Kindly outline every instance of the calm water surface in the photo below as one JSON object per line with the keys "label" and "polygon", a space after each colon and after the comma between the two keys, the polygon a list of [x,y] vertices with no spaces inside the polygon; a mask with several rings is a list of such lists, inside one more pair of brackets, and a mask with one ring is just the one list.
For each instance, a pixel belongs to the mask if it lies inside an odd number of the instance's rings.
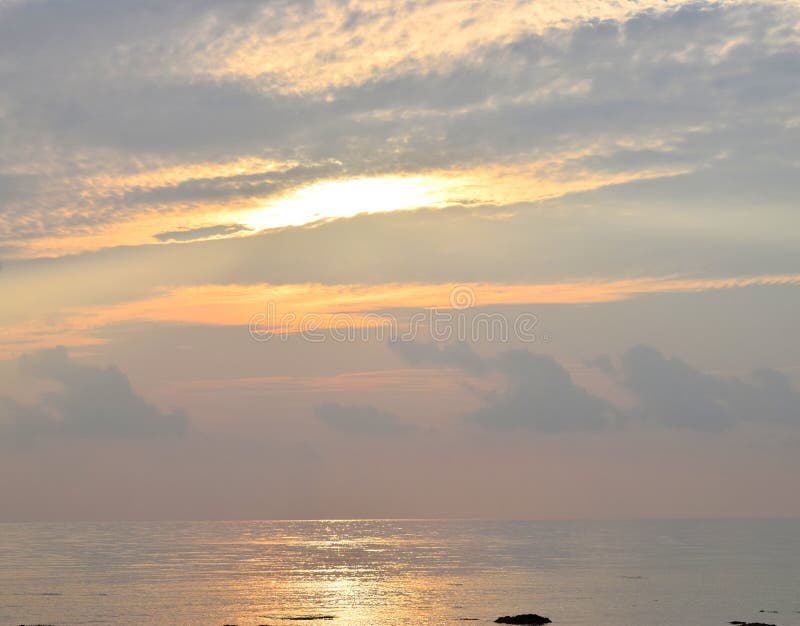
{"label": "calm water surface", "polygon": [[[781,626],[800,625],[800,520],[750,521],[514,522],[381,520],[377,521],[26,524],[0,524],[0,624],[329,624],[333,625],[458,624],[464,617],[487,622],[506,613],[535,612],[550,616],[556,624],[605,626],[722,625],[733,619],[756,619]],[[332,620],[290,622],[286,617],[335,616]]]}

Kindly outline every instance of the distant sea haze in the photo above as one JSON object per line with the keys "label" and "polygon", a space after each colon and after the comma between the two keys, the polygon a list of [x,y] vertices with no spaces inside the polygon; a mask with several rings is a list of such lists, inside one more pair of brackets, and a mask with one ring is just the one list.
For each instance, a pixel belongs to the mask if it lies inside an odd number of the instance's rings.
{"label": "distant sea haze", "polygon": [[800,520],[662,520],[606,522],[356,520],[350,521],[290,521],[0,524],[0,624],[289,624],[291,618],[313,618],[300,622],[342,625],[438,625],[467,620],[488,623],[505,614],[538,613],[566,626],[675,626],[720,626],[736,620],[791,626],[800,624]]}

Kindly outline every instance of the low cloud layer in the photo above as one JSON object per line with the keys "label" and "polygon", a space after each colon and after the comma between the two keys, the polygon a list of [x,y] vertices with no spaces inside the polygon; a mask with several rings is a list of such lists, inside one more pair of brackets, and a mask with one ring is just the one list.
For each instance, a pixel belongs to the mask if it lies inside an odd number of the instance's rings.
{"label": "low cloud layer", "polygon": [[484,406],[468,414],[464,418],[485,428],[502,430],[525,429],[551,433],[567,431],[604,429],[613,426],[618,412],[614,406],[574,383],[569,372],[552,357],[525,350],[512,350],[501,352],[497,357],[481,357],[464,343],[448,344],[405,342],[394,342],[389,344],[392,350],[414,366],[456,367],[473,376],[499,376],[503,381],[502,385],[487,393],[479,393]]}
{"label": "low cloud layer", "polygon": [[60,390],[43,392],[35,404],[23,404],[9,398],[0,398],[0,437],[26,442],[32,442],[39,439],[63,437],[72,438],[120,438],[141,439],[178,436],[187,429],[187,418],[182,412],[163,412],[148,402],[133,390],[127,376],[114,366],[103,368],[80,364],[72,359],[65,348],[60,347],[22,356],[18,363],[23,377],[60,385]]}
{"label": "low cloud layer", "polygon": [[509,429],[522,428],[546,432],[556,432],[578,430],[595,430],[608,427],[613,424],[616,409],[606,401],[593,395],[573,382],[568,371],[551,357],[524,350],[512,350],[500,354],[496,361],[496,370],[505,377],[506,388],[485,396],[486,405],[467,418],[487,428]]}
{"label": "low cloud layer", "polygon": [[638,424],[703,431],[723,431],[745,421],[767,425],[800,426],[800,396],[783,373],[770,369],[755,370],[748,379],[718,377],[695,368],[678,358],[666,356],[653,347],[641,345],[630,349],[620,357],[620,370],[604,355],[587,363],[628,390],[635,400],[634,408],[622,408],[574,383],[568,370],[551,357],[526,350],[507,350],[494,357],[481,357],[466,345],[415,344],[410,342],[397,342],[389,346],[409,363],[416,366],[459,367],[472,376],[493,375],[502,378],[502,384],[492,392],[480,394],[484,405],[476,411],[465,416],[466,420],[494,429],[527,429],[545,432],[592,430]]}
{"label": "low cloud layer", "polygon": [[700,371],[679,358],[667,357],[652,347],[639,345],[626,352],[621,359],[623,382],[638,399],[638,411],[641,418],[664,426],[686,428],[704,431],[715,431],[730,428],[742,421],[800,425],[800,397],[784,374],[775,370],[765,369],[754,371],[749,380],[719,377]]}

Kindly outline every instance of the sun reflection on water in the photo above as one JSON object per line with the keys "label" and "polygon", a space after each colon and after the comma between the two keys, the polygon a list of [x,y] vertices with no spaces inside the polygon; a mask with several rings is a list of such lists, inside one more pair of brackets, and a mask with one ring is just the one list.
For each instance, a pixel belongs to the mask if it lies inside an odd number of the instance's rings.
{"label": "sun reflection on water", "polygon": [[[638,522],[524,522],[364,520],[360,521],[206,522],[4,525],[0,540],[0,623],[206,624],[269,625],[300,623],[340,626],[439,626],[468,619],[490,624],[498,615],[537,611],[565,626],[684,623],[688,613],[697,626],[725,623],[727,615],[751,615],[754,603],[778,607],[794,607],[800,526],[796,520],[736,521],[657,520]],[[787,626],[797,623],[788,609],[783,614]],[[319,619],[298,622],[288,620],[298,617]]]}

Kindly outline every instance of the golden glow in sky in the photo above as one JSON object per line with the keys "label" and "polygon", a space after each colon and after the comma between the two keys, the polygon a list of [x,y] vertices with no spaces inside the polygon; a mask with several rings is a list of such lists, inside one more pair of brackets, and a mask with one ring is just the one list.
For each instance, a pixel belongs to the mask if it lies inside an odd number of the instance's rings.
{"label": "golden glow in sky", "polygon": [[[800,0],[266,0],[185,2],[0,0],[0,504],[0,520],[236,519],[369,517],[500,518],[800,516],[800,499],[787,497],[800,473],[800,351],[795,319],[800,303],[800,80]],[[348,606],[389,596],[381,586],[353,586],[347,562],[304,596],[315,613],[335,596]],[[334,524],[315,539],[335,557],[347,551],[346,532]],[[25,623],[73,619],[47,600]],[[264,586],[239,598],[254,610],[282,589]],[[336,609],[337,623],[364,623],[365,616]],[[512,603],[479,609],[475,619],[513,610]],[[252,618],[275,623],[283,614],[260,608]],[[241,624],[250,619],[225,611],[213,619]],[[401,589],[412,602],[425,577]],[[389,605],[392,620],[408,617]]]}
{"label": "golden glow in sky", "polygon": [[[480,205],[501,205],[527,201],[535,201],[568,193],[631,180],[676,174],[683,170],[663,168],[640,172],[634,175],[626,173],[601,176],[590,175],[570,180],[555,180],[542,176],[540,172],[544,164],[536,163],[517,168],[486,167],[481,170],[438,171],[423,175],[404,175],[328,180],[315,183],[270,200],[257,209],[235,214],[233,219],[254,230],[299,226],[325,220],[351,217],[362,214],[415,210],[422,208],[442,208],[461,204]],[[220,215],[219,220],[223,222],[227,219]]]}
{"label": "golden glow in sky", "polygon": [[263,229],[302,225],[325,219],[350,217],[360,214],[415,209],[421,207],[442,206],[448,202],[447,186],[440,181],[422,176],[388,176],[384,177],[327,181],[300,189],[268,203],[262,208],[247,214],[243,221],[246,226],[256,229]]}

